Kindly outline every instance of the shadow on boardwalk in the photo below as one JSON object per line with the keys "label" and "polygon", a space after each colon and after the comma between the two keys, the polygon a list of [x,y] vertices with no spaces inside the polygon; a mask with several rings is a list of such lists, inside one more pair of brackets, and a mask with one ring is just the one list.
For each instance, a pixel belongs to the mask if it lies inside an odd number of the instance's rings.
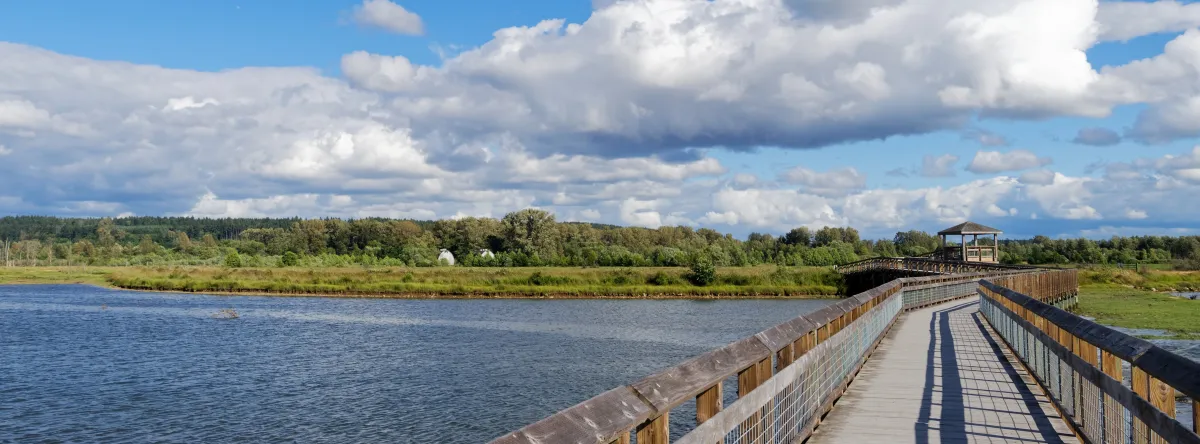
{"label": "shadow on boardwalk", "polygon": [[896,325],[835,408],[823,422],[811,442],[830,443],[894,442],[899,443],[994,443],[999,442],[1074,443],[1078,442],[1029,376],[1012,358],[978,313],[978,302],[954,302],[909,313]]}
{"label": "shadow on boardwalk", "polygon": [[[1009,439],[1016,437],[982,431],[969,431],[967,425],[986,425],[969,423],[966,417],[968,406],[964,400],[971,399],[1009,406],[1016,400],[1025,406],[1019,411],[978,408],[999,414],[1023,414],[1028,412],[1037,433],[1046,443],[1064,443],[1046,415],[1034,413],[1041,411],[1039,399],[1030,388],[1005,354],[1003,345],[997,342],[983,323],[977,301],[935,311],[930,320],[930,339],[927,357],[928,362],[919,420],[914,426],[916,443],[930,444],[930,421],[935,420],[940,424],[938,442],[973,442],[977,436],[991,442],[992,438]],[[964,371],[974,381],[996,382],[1000,386],[1006,379],[1017,392],[982,388],[977,384],[970,384],[973,388],[964,391]],[[932,417],[935,395],[939,395],[941,416],[937,418]],[[995,428],[1024,431],[1029,430],[987,424],[988,428]],[[964,330],[977,329],[979,334],[972,332],[954,332]],[[1002,373],[995,370],[997,361],[1002,369]]]}

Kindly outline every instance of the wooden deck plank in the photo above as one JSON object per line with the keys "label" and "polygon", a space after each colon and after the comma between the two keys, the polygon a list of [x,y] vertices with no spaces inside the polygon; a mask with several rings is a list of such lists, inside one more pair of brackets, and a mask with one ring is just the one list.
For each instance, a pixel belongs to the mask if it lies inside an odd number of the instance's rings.
{"label": "wooden deck plank", "polygon": [[835,407],[823,421],[809,442],[815,444],[879,442],[898,443],[1079,443],[1076,438],[1036,384],[988,327],[978,310],[978,302],[957,301],[910,312],[896,324]]}

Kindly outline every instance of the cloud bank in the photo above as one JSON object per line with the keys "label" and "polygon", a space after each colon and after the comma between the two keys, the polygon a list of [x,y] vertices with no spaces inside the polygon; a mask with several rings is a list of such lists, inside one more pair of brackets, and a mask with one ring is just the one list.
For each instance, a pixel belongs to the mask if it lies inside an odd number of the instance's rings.
{"label": "cloud bank", "polygon": [[[0,42],[0,211],[48,214],[156,214],[387,217],[495,216],[530,205],[547,208],[566,218],[642,225],[703,224],[778,230],[797,225],[849,224],[880,230],[972,218],[1144,219],[1195,220],[1195,211],[1165,204],[1200,187],[1196,152],[1107,166],[1102,177],[1072,177],[1047,169],[1049,159],[1024,150],[977,152],[966,169],[989,176],[949,188],[878,189],[855,168],[818,171],[799,164],[777,177],[734,175],[707,150],[776,146],[799,149],[943,130],[961,131],[977,115],[1030,120],[1056,116],[1103,117],[1122,104],[1145,105],[1126,137],[1147,144],[1200,136],[1200,39],[1191,5],[1102,3],[1092,0],[856,0],[627,0],[600,3],[583,24],[553,20],[495,31],[493,39],[432,66],[416,65],[402,55],[350,52],[341,59],[342,78],[323,75],[313,68],[249,68],[204,72],[86,59],[17,44]],[[1085,53],[1099,42],[1185,29],[1159,56],[1096,70]],[[420,17],[387,0],[368,0],[353,12],[356,23],[403,34],[424,33]],[[926,158],[914,173],[932,178],[952,175],[958,156]],[[970,136],[989,147],[1009,143],[1002,136],[974,131]],[[1106,144],[1111,135],[1080,132],[1079,143]]]}

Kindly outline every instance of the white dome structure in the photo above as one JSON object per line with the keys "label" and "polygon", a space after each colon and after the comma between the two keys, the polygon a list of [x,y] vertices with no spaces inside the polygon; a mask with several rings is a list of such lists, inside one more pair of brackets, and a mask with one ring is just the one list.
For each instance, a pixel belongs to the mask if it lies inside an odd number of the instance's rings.
{"label": "white dome structure", "polygon": [[445,249],[441,249],[438,258],[439,262],[445,261],[449,265],[455,265],[455,259],[453,255],[449,250]]}
{"label": "white dome structure", "polygon": [[479,250],[479,256],[485,258],[495,258],[495,256],[493,252],[488,249],[483,249]]}

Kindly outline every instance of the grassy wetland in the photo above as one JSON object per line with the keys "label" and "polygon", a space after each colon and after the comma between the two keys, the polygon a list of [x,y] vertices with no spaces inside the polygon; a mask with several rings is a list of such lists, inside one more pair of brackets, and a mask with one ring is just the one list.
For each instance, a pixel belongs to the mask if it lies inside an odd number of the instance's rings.
{"label": "grassy wetland", "polygon": [[[236,268],[213,266],[37,267],[0,267],[0,284],[86,284],[135,290],[227,294],[400,298],[812,298],[837,297],[842,278],[829,267],[786,267],[762,265],[746,267],[717,267],[703,285],[696,284],[695,270],[679,267],[315,267]],[[1200,291],[1200,272],[1157,270],[1134,271],[1103,267],[1080,269],[1081,296],[1078,312],[1105,324],[1127,328],[1165,330],[1170,337],[1200,339],[1200,302],[1171,296],[1165,292]]]}
{"label": "grassy wetland", "polygon": [[235,293],[289,296],[322,296],[422,298],[713,298],[836,297],[841,278],[829,267],[784,267],[768,266],[715,268],[713,278],[704,285],[694,284],[693,270],[675,267],[602,268],[544,267],[498,268],[442,267],[252,268],[199,267],[26,267],[0,268],[0,284],[39,283],[83,283],[137,290],[210,293]]}
{"label": "grassy wetland", "polygon": [[1190,292],[1200,291],[1200,272],[1168,271],[1146,271],[1138,273],[1127,270],[1105,268],[1080,271],[1080,294],[1078,312],[1083,315],[1095,318],[1097,322],[1122,328],[1165,330],[1167,337],[1179,339],[1200,339],[1200,301],[1176,297],[1162,292],[1167,291]]}

